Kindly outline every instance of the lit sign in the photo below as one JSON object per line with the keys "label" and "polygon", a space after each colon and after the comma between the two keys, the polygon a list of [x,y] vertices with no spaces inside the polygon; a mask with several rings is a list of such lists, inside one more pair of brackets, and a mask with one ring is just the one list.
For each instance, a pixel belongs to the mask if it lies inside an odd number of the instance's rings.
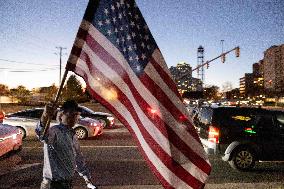
{"label": "lit sign", "polygon": [[232,116],[232,118],[236,120],[247,121],[251,120],[251,118],[250,117],[242,116]]}
{"label": "lit sign", "polygon": [[244,132],[252,134],[256,134],[256,132],[252,129],[254,128],[245,128]]}

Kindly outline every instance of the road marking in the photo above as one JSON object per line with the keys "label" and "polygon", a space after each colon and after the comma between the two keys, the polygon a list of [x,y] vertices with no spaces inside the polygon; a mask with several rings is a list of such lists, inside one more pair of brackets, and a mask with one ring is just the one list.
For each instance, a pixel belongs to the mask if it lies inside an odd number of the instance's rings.
{"label": "road marking", "polygon": [[41,163],[31,163],[33,164],[29,164],[17,165],[11,169],[2,171],[0,174],[0,176],[1,176],[15,172],[29,168],[35,166],[43,164]]}
{"label": "road marking", "polygon": [[137,146],[81,146],[81,148],[137,148]]}
{"label": "road marking", "polygon": [[14,171],[16,171],[26,169],[30,167],[36,166],[41,164],[43,163],[33,163],[31,164],[24,164],[20,166],[15,168]]}
{"label": "road marking", "polygon": [[126,128],[118,128],[116,129],[104,129],[103,132],[110,133],[129,133],[128,129]]}
{"label": "road marking", "polygon": [[[85,146],[81,145],[80,147],[83,148],[136,148],[139,146]],[[36,148],[41,149],[44,147],[23,147],[23,149],[35,149]]]}

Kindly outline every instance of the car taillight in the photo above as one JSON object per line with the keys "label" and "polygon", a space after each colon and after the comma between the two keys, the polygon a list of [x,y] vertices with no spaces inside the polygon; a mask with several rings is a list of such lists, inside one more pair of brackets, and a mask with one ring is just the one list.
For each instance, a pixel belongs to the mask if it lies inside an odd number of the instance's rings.
{"label": "car taillight", "polygon": [[12,139],[16,139],[17,138],[17,134],[13,134],[12,137]]}
{"label": "car taillight", "polygon": [[19,128],[17,131],[17,135],[21,134],[22,135],[23,134],[21,130]]}
{"label": "car taillight", "polygon": [[95,127],[97,126],[97,123],[93,122],[90,124]]}
{"label": "car taillight", "polygon": [[107,117],[108,121],[109,119],[110,125],[112,125],[114,124],[114,118],[112,117]]}
{"label": "car taillight", "polygon": [[213,126],[209,126],[208,139],[210,141],[215,143],[219,143],[219,130],[218,128]]}

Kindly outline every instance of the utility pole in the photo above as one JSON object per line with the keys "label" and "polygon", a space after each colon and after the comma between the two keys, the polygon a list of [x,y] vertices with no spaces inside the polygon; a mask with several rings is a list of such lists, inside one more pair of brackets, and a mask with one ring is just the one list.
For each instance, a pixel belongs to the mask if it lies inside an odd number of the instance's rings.
{"label": "utility pole", "polygon": [[[61,76],[62,62],[62,50],[68,49],[67,48],[59,46],[60,47],[55,47],[58,49],[59,49],[60,64],[59,77],[59,85],[60,87],[61,80]],[[55,53],[55,54],[59,55],[56,53]]]}
{"label": "utility pole", "polygon": [[223,48],[224,40],[221,40],[222,54],[223,52]]}

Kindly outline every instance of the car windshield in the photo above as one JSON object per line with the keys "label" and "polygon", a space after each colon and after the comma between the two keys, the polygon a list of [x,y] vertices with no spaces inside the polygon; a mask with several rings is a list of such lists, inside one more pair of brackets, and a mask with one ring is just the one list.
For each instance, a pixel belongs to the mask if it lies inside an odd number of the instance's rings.
{"label": "car windshield", "polygon": [[78,107],[81,108],[82,112],[83,113],[87,113],[94,114],[96,113],[92,110],[86,107],[80,106]]}
{"label": "car windshield", "polygon": [[280,124],[284,124],[284,114],[281,114],[276,116],[277,120]]}

